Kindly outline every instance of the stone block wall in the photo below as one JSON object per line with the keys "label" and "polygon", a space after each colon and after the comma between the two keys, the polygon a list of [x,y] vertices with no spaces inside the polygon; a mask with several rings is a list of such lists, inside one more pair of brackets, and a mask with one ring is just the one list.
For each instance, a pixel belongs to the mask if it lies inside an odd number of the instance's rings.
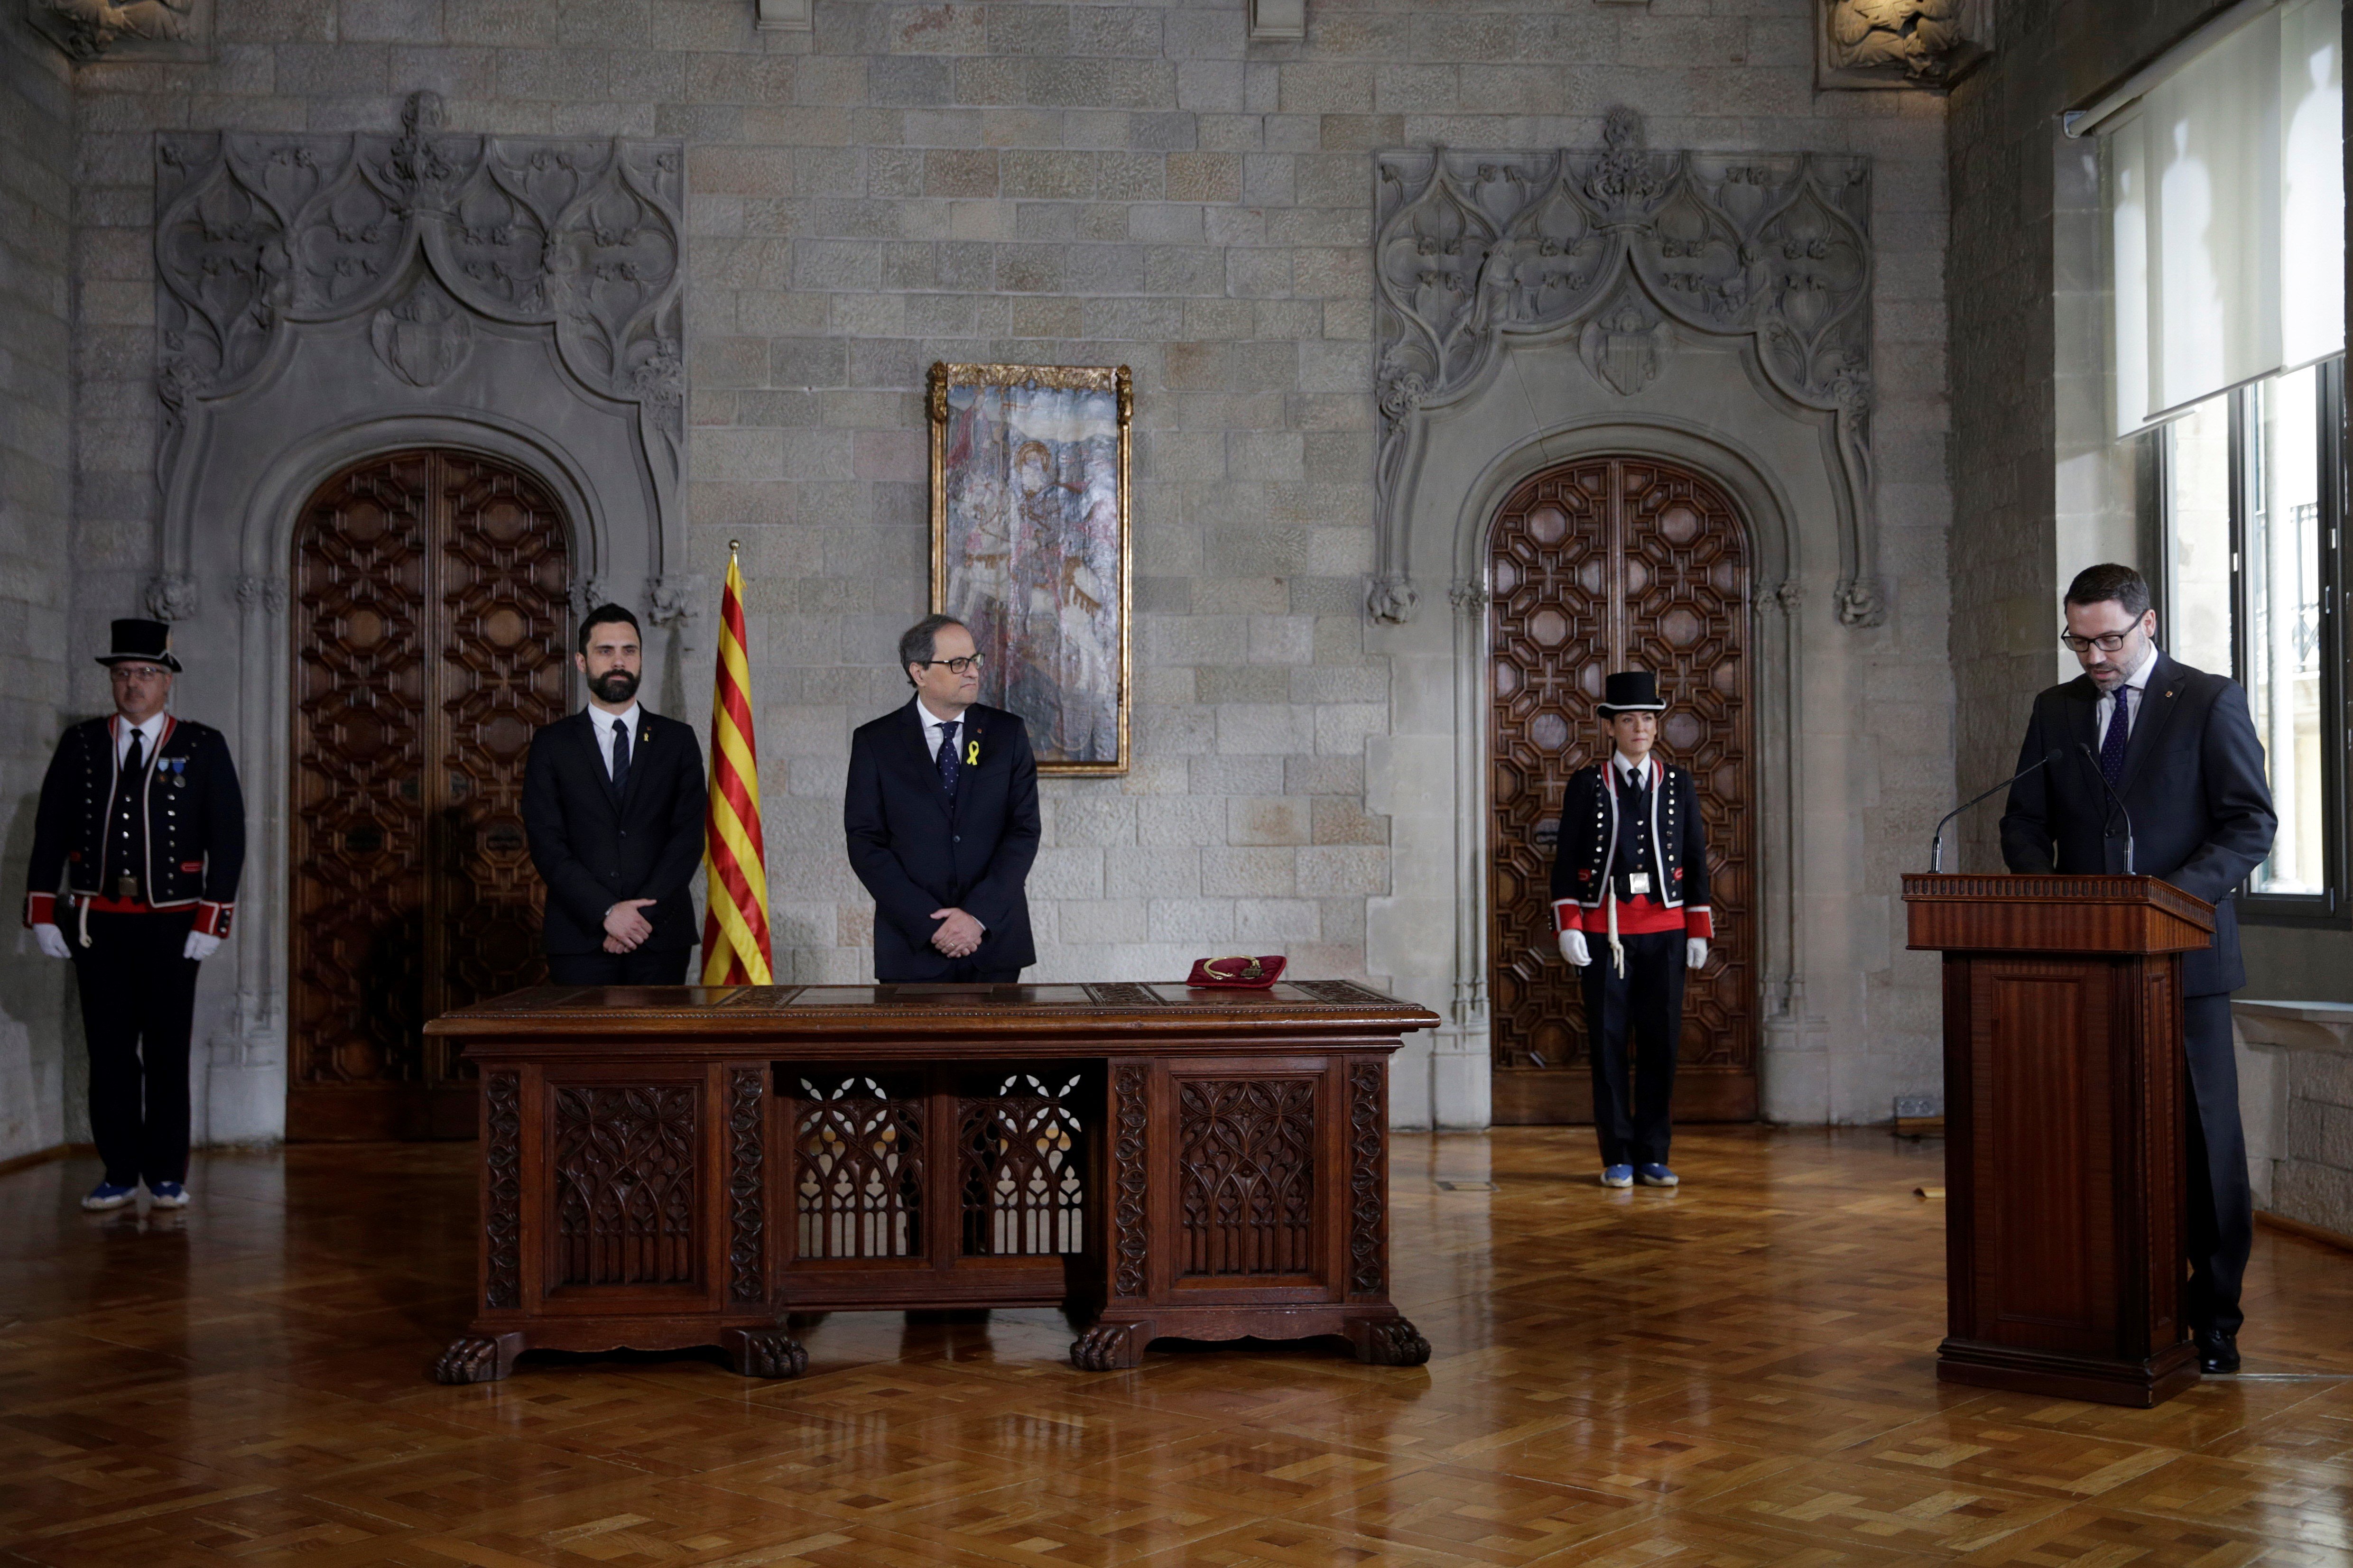
{"label": "stone block wall", "polygon": [[2342,1236],[2353,1237],[2353,1003],[2242,999],[2232,1005],[2252,1187],[2258,1208]]}
{"label": "stone block wall", "polygon": [[[1171,975],[1208,951],[1286,951],[1303,973],[1363,974],[1366,900],[1399,892],[1388,819],[1366,807],[1365,750],[1394,724],[1389,660],[1368,650],[1362,600],[1371,563],[1370,149],[1387,145],[1590,146],[1613,102],[1641,110],[1656,147],[1873,152],[1883,247],[1881,471],[1894,524],[1884,563],[1906,637],[1943,641],[1942,110],[1919,94],[1813,92],[1810,0],[1313,1],[1304,43],[1249,44],[1244,0],[1146,0],[1121,5],[816,2],[814,34],[755,31],[750,0],[220,0],[208,62],[91,65],[76,72],[79,356],[76,658],[85,660],[108,616],[134,611],[153,558],[153,134],[160,129],[393,129],[409,91],[438,91],[456,131],[680,136],[689,150],[689,563],[715,583],[730,538],[744,542],[779,973],[803,982],[864,978],[871,909],[840,853],[839,792],[851,728],[904,700],[892,640],[927,606],[923,370],[934,359],[1126,363],[1135,371],[1134,770],[1124,779],[1050,783],[1033,898],[1044,978]],[[1945,787],[1942,738],[1882,759],[1892,820],[1917,817]],[[1883,684],[1849,696],[1911,723],[1942,686],[1894,657]],[[204,582],[188,637],[230,634],[233,584]],[[1876,895],[1840,908],[1875,931],[1886,921]],[[701,677],[688,676],[689,718],[700,724]]]}
{"label": "stone block wall", "polygon": [[[62,57],[24,26],[21,8],[0,7],[0,880],[13,912],[22,890],[40,781],[65,717],[73,438],[69,338],[72,102],[70,74]],[[71,976],[67,965],[42,956],[12,917],[0,949],[0,1160],[53,1145],[67,1134],[67,1055],[61,1048]]]}

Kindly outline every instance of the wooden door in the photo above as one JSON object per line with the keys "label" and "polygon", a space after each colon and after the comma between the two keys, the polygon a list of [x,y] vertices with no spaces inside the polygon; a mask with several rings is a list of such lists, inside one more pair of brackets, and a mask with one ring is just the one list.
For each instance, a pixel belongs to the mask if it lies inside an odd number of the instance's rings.
{"label": "wooden door", "polygon": [[1588,1122],[1593,1119],[1583,1004],[1576,972],[1559,958],[1550,914],[1549,879],[1563,792],[1569,775],[1609,752],[1596,709],[1609,671],[1643,667],[1657,672],[1665,701],[1658,753],[1695,773],[1705,829],[1716,937],[1705,969],[1689,976],[1674,1101],[1679,1121],[1747,1121],[1756,1115],[1755,932],[1749,917],[1753,837],[1750,752],[1746,531],[1726,496],[1701,475],[1648,458],[1602,457],[1552,469],[1524,483],[1502,505],[1490,538],[1493,733],[1490,823],[1492,1054],[1496,1122]]}
{"label": "wooden door", "polygon": [[533,730],[565,712],[571,676],[568,527],[551,495],[534,478],[473,455],[416,450],[370,459],[329,480],[305,506],[294,537],[290,1139],[470,1138],[476,1124],[472,1069],[426,1045],[421,1025],[447,1009],[544,979],[540,946],[541,887],[528,857],[521,814],[522,768]]}

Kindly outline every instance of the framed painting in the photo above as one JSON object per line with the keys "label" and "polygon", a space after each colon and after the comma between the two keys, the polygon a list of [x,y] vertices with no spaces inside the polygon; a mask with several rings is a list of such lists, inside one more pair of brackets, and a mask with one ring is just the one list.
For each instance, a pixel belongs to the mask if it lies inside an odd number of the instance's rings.
{"label": "framed painting", "polygon": [[1041,773],[1120,775],[1129,768],[1130,651],[1130,427],[1134,395],[1129,369],[934,363],[928,378],[932,609],[957,617],[969,628],[982,658],[980,700],[1024,718]]}

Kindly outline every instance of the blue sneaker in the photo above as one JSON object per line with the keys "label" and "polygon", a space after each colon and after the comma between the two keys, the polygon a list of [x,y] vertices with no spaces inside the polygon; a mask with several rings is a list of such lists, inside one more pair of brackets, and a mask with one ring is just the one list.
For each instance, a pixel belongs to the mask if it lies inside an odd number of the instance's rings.
{"label": "blue sneaker", "polygon": [[121,1207],[132,1202],[135,1192],[135,1185],[118,1185],[102,1180],[81,1201],[81,1208],[90,1211],[106,1211]]}
{"label": "blue sneaker", "polygon": [[1600,1180],[1602,1185],[1609,1188],[1630,1188],[1633,1184],[1633,1171],[1630,1165],[1620,1163],[1605,1166]]}
{"label": "blue sneaker", "polygon": [[166,1181],[151,1184],[149,1189],[154,1208],[177,1209],[186,1207],[189,1200],[183,1183]]}
{"label": "blue sneaker", "polygon": [[1679,1176],[1663,1163],[1651,1163],[1640,1165],[1636,1172],[1642,1185],[1653,1187],[1674,1187],[1679,1185]]}

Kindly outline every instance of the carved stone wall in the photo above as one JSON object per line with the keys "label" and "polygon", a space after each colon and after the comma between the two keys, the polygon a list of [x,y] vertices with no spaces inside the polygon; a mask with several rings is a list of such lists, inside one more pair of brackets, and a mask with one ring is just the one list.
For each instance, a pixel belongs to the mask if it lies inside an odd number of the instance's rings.
{"label": "carved stone wall", "polygon": [[1664,325],[1740,344],[1794,413],[1824,413],[1834,436],[1841,530],[1841,578],[1835,591],[1842,621],[1873,626],[1885,616],[1878,574],[1872,450],[1871,168],[1865,156],[1648,152],[1639,115],[1620,108],[1609,115],[1603,148],[1545,153],[1442,151],[1378,154],[1375,264],[1380,436],[1375,481],[1379,556],[1367,608],[1376,620],[1409,620],[1420,593],[1409,575],[1410,501],[1429,419],[1482,386],[1504,340],[1574,332],[1582,362],[1618,395],[1630,397],[1651,383],[1673,342]]}

